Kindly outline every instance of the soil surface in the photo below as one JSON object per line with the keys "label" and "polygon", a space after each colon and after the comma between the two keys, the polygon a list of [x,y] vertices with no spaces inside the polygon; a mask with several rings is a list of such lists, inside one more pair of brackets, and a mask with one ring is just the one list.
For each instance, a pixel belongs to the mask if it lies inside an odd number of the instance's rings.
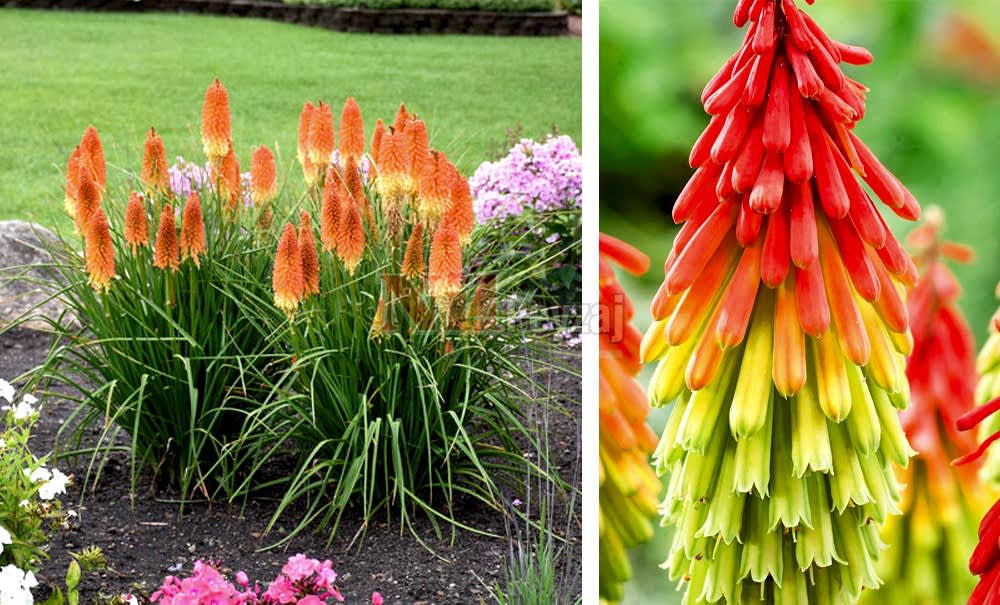
{"label": "soil surface", "polygon": [[[388,603],[442,604],[491,602],[488,587],[502,580],[511,545],[504,516],[478,503],[458,503],[457,518],[467,525],[502,536],[498,539],[457,529],[453,539],[448,529],[443,540],[436,538],[431,524],[417,515],[416,531],[434,551],[433,555],[407,530],[376,517],[362,540],[347,549],[361,522],[360,517],[345,518],[336,538],[328,545],[328,533],[305,532],[280,549],[259,551],[282,537],[280,529],[263,535],[276,503],[272,498],[254,498],[244,508],[205,504],[186,505],[183,515],[169,493],[152,493],[149,481],[141,479],[133,498],[128,457],[113,454],[95,490],[88,490],[81,502],[81,479],[86,476],[87,459],[59,461],[56,466],[78,479],[62,502],[78,513],[70,528],[52,535],[51,559],[38,575],[43,582],[61,583],[69,558],[68,552],[94,545],[102,547],[113,570],[88,576],[81,586],[81,603],[98,603],[98,596],[135,592],[138,596],[152,593],[166,575],[187,575],[197,559],[218,561],[231,578],[238,569],[265,583],[274,578],[289,555],[301,552],[316,559],[330,559],[339,575],[338,584],[348,603],[368,603],[372,591],[380,591]],[[558,405],[568,412],[549,415],[547,432],[554,465],[561,477],[579,489],[580,379],[572,374],[533,367],[537,380],[550,386]],[[0,336],[0,377],[10,380],[42,362],[49,346],[48,335],[16,328]],[[568,533],[568,543],[563,563],[569,602],[580,592],[580,497],[564,503],[564,510],[555,520],[559,533]],[[52,450],[58,430],[74,408],[73,403],[50,395],[42,400],[43,410],[30,442],[36,456]],[[579,347],[565,351],[564,363],[579,367]],[[285,519],[287,527],[295,526],[294,512]],[[511,499],[525,496],[511,492]]]}

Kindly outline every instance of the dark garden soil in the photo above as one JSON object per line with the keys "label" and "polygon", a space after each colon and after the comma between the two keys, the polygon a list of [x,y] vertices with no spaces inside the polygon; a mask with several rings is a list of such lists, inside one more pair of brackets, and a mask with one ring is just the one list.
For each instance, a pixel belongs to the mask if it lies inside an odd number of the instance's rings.
{"label": "dark garden soil", "polygon": [[[69,560],[69,553],[95,544],[103,549],[113,570],[86,578],[81,587],[81,603],[96,603],[99,594],[152,593],[165,575],[189,573],[195,559],[216,560],[233,573],[243,569],[250,577],[266,582],[274,578],[289,555],[301,552],[319,560],[331,559],[339,575],[338,584],[348,603],[367,603],[372,591],[379,590],[389,603],[452,603],[473,604],[489,600],[488,586],[501,579],[510,548],[508,540],[458,530],[453,541],[447,532],[443,541],[436,538],[430,523],[418,515],[416,523],[417,533],[435,550],[433,555],[406,530],[376,518],[362,541],[347,550],[361,519],[345,519],[336,539],[327,547],[327,533],[306,532],[278,550],[257,552],[283,535],[278,531],[262,535],[275,505],[274,499],[255,498],[243,509],[224,505],[188,504],[182,517],[167,493],[151,493],[148,480],[141,480],[134,498],[130,498],[130,472],[127,457],[114,455],[105,469],[99,486],[81,501],[79,482],[62,501],[79,514],[70,528],[54,533],[50,560],[39,575],[45,581],[60,583]],[[559,404],[570,413],[551,415],[548,432],[554,465],[562,477],[579,488],[579,452],[580,380],[569,373],[535,370],[540,381],[551,385]],[[0,377],[11,379],[43,361],[50,339],[41,333],[17,329],[0,336]],[[44,408],[31,440],[34,453],[41,454],[52,449],[57,431],[72,410],[72,404],[50,396],[43,399]],[[457,518],[470,526],[505,537],[504,516],[484,506],[468,503],[458,505]],[[572,556],[568,586],[579,595],[580,527],[574,522],[570,538]],[[86,473],[86,460],[58,462],[57,467],[82,479]],[[566,362],[578,366],[578,350],[566,352]],[[561,532],[570,514],[564,513],[556,518]],[[575,519],[579,520],[580,498],[574,499]],[[288,528],[294,526],[294,513],[286,519]]]}

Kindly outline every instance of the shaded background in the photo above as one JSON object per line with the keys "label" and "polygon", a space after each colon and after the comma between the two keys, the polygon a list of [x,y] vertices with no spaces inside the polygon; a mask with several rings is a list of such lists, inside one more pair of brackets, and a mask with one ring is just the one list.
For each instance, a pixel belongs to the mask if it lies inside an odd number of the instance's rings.
{"label": "shaded background", "polygon": [[[855,131],[925,206],[936,204],[946,212],[945,237],[974,246],[978,256],[971,265],[954,268],[964,290],[959,302],[981,346],[988,320],[997,305],[993,290],[1000,276],[1000,78],[1000,10],[993,0],[819,0],[811,7],[798,0],[833,39],[870,48],[876,61],[864,67],[845,66],[846,73],[869,87],[866,115]],[[668,215],[673,201],[693,171],[686,165],[689,149],[709,120],[698,102],[703,86],[740,44],[744,31],[733,28],[731,17],[736,0],[600,0],[600,158],[601,230],[636,245],[652,258],[651,269],[644,279],[622,278],[637,306],[637,325],[643,330],[649,325],[648,303],[663,276],[661,268],[676,231]],[[660,529],[654,541],[632,553],[636,577],[627,589],[626,603],[680,603],[680,596],[658,565],[667,557],[670,530]],[[913,227],[880,205],[899,240]],[[659,433],[667,417],[667,410],[654,410],[650,423]],[[639,380],[647,382],[651,366]]]}

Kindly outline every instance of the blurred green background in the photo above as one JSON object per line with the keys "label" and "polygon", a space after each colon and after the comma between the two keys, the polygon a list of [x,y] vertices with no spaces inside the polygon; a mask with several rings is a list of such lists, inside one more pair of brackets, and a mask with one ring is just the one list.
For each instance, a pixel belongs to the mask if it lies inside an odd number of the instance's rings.
{"label": "blurred green background", "polygon": [[[994,0],[820,0],[806,9],[834,39],[867,47],[876,55],[874,65],[846,68],[847,74],[870,87],[866,116],[855,131],[925,205],[936,204],[946,212],[946,238],[973,246],[978,254],[974,263],[954,269],[964,289],[960,302],[980,345],[984,339],[988,319],[998,305],[993,292],[999,278],[1000,224],[1000,11]],[[600,0],[600,102],[601,230],[634,244],[652,257],[652,268],[644,279],[622,278],[638,306],[637,322],[641,330],[649,324],[647,305],[662,277],[661,267],[676,231],[668,215],[674,199],[692,173],[687,164],[688,151],[708,120],[698,101],[703,85],[737,48],[744,34],[730,22],[735,0]],[[669,530],[661,529],[651,543],[632,552],[635,577],[627,589],[626,603],[680,603],[680,596],[659,566],[669,550]],[[912,227],[884,208],[894,233],[901,240]],[[650,424],[659,432],[666,420],[667,410],[654,410]],[[640,381],[648,381],[650,367]]]}

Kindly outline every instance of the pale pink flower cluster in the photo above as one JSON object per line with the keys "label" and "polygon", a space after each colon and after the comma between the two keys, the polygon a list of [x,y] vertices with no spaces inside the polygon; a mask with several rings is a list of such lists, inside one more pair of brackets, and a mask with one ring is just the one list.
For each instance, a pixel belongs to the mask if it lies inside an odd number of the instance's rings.
{"label": "pale pink flower cluster", "polygon": [[[160,605],[328,605],[330,601],[343,602],[344,598],[335,586],[337,575],[332,568],[332,562],[328,560],[321,562],[298,553],[289,559],[278,576],[263,591],[258,583],[251,585],[247,574],[241,571],[236,574],[236,585],[226,580],[213,564],[206,563],[200,560],[195,563],[193,575],[182,579],[169,575],[159,590],[151,596],[151,601]],[[383,605],[383,596],[376,591],[371,598],[372,605]]]}

